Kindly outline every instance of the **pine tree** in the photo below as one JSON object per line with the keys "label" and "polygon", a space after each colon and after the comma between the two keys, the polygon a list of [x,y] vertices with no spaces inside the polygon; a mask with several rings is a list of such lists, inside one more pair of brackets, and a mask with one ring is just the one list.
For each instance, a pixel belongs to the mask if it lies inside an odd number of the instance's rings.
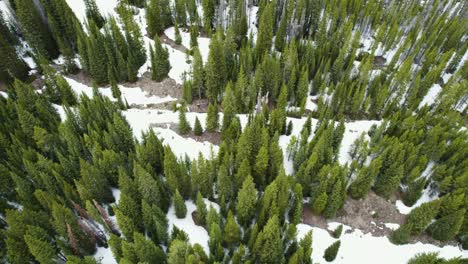
{"label": "pine tree", "polygon": [[287,26],[288,21],[286,12],[283,12],[278,30],[277,29],[275,40],[275,47],[277,51],[282,52],[284,48],[285,44],[285,42]]}
{"label": "pine tree", "polygon": [[184,76],[183,86],[182,91],[183,89],[183,96],[182,96],[186,103],[191,104],[192,102],[192,81],[190,80],[186,80]]}
{"label": "pine tree", "polygon": [[48,59],[55,58],[58,54],[58,48],[56,43],[54,40],[52,35],[47,26],[44,22],[39,11],[36,6],[32,0],[15,0],[16,10],[16,14],[22,30],[24,34],[26,39],[31,47],[42,56]]}
{"label": "pine tree", "polygon": [[180,134],[184,135],[190,132],[191,130],[190,124],[188,122],[186,116],[186,109],[185,105],[183,105],[180,107],[179,114],[179,120],[178,129]]}
{"label": "pine tree", "polygon": [[412,228],[411,235],[417,235],[423,232],[426,228],[437,215],[439,211],[441,200],[435,200],[430,202],[424,203],[418,207],[412,210],[407,217],[406,222],[407,224],[411,224]]}
{"label": "pine tree", "polygon": [[312,208],[313,212],[317,214],[321,214],[325,208],[327,204],[328,196],[326,192],[323,192],[316,198],[312,204]]}
{"label": "pine tree", "polygon": [[241,235],[241,230],[239,226],[236,222],[233,213],[229,210],[225,226],[224,227],[224,242],[226,242],[229,248],[234,248],[235,245],[240,241]]}
{"label": "pine tree", "polygon": [[434,238],[441,241],[447,241],[454,238],[459,231],[463,223],[466,210],[465,209],[461,209],[449,215],[447,215],[439,219],[434,222],[427,228],[427,232]]}
{"label": "pine tree", "polygon": [[215,104],[210,103],[208,107],[208,109],[206,121],[206,131],[211,132],[212,132],[216,131],[219,127],[219,121],[218,106]]}
{"label": "pine tree", "polygon": [[160,40],[158,36],[155,36],[154,41],[155,41],[154,50],[150,46],[150,54],[152,74],[152,79],[159,82],[165,79],[168,75],[170,70],[171,70],[171,66],[169,60],[169,54],[167,48],[163,47]]}
{"label": "pine tree", "polygon": [[272,218],[270,218],[260,234],[256,238],[253,253],[259,263],[280,263],[283,258],[283,244],[280,235],[280,230],[278,218],[275,214]]}
{"label": "pine tree", "polygon": [[261,147],[255,159],[255,163],[253,168],[254,176],[254,180],[257,186],[262,189],[265,185],[266,181],[266,173],[268,166],[268,149],[264,146],[262,147]]}
{"label": "pine tree", "polygon": [[401,226],[400,226],[397,230],[393,231],[390,237],[390,241],[395,244],[399,245],[408,243],[408,241],[411,235],[412,229],[412,225],[410,224],[405,224]]}
{"label": "pine tree", "polygon": [[200,225],[204,226],[206,224],[207,210],[206,205],[200,192],[197,193],[196,201],[196,205],[197,219]]}
{"label": "pine tree", "polygon": [[307,100],[308,90],[309,92],[309,85],[308,70],[309,69],[305,68],[302,71],[301,76],[298,82],[296,95],[295,97],[296,103],[299,107],[304,108]]}
{"label": "pine tree", "polygon": [[196,118],[194,128],[194,134],[197,136],[201,136],[203,133],[203,129],[199,120],[197,116]]}
{"label": "pine tree", "polygon": [[184,199],[183,199],[178,190],[177,189],[174,195],[174,203],[175,213],[178,219],[179,218],[185,218],[186,216],[187,210]]}
{"label": "pine tree", "polygon": [[152,36],[152,37],[162,32],[164,28],[165,24],[163,20],[162,14],[162,10],[161,2],[158,0],[150,0],[146,7],[146,16],[148,36]]}
{"label": "pine tree", "polygon": [[86,8],[86,15],[88,20],[93,20],[96,25],[101,29],[104,24],[105,20],[104,19],[100,13],[95,1],[96,0],[84,0]]}
{"label": "pine tree", "polygon": [[27,226],[27,230],[24,236],[24,240],[26,243],[30,252],[38,262],[46,264],[51,263],[56,263],[57,259],[57,249],[53,247],[52,240],[45,230],[39,227],[35,226]]}
{"label": "pine tree", "polygon": [[193,92],[197,94],[199,100],[200,99],[205,95],[203,76],[204,77],[203,61],[200,52],[198,48],[193,48],[193,53],[192,74],[192,80],[191,78]]}
{"label": "pine tree", "polygon": [[355,181],[350,185],[349,190],[350,194],[353,199],[360,199],[364,197],[370,190],[375,179],[375,177],[382,165],[382,162],[380,158],[372,160],[371,164],[367,167],[363,167],[360,171]]}
{"label": "pine tree", "polygon": [[210,48],[207,62],[205,66],[205,84],[207,96],[211,103],[217,103],[222,92],[222,88],[224,87],[227,77],[227,72],[224,52],[223,49],[221,37],[218,32],[217,35],[212,38],[210,44]]}
{"label": "pine tree", "polygon": [[331,262],[331,261],[335,260],[336,257],[341,243],[339,239],[338,241],[335,242],[325,250],[324,256],[323,256],[327,262]]}
{"label": "pine tree", "polygon": [[257,202],[257,191],[255,188],[252,177],[249,174],[245,179],[239,192],[237,197],[236,212],[239,223],[245,227],[249,226],[255,213],[256,206]]}
{"label": "pine tree", "polygon": [[175,33],[175,44],[180,45],[182,44],[182,41],[179,28],[177,22],[174,27]]}
{"label": "pine tree", "polygon": [[261,59],[264,55],[264,54],[269,52],[271,48],[273,36],[274,12],[274,4],[267,4],[264,9],[260,17],[258,34],[256,48],[257,61],[261,61]]}
{"label": "pine tree", "polygon": [[147,240],[142,234],[135,232],[134,235],[134,246],[135,252],[140,262],[147,263],[164,263],[166,259],[166,256],[163,250],[155,245],[151,240]]}

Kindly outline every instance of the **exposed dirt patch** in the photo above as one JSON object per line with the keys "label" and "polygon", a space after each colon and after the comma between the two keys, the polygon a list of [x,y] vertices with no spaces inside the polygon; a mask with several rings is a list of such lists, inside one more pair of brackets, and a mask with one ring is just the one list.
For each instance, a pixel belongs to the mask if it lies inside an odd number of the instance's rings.
{"label": "exposed dirt patch", "polygon": [[188,133],[184,135],[181,135],[178,131],[178,125],[175,123],[170,122],[172,123],[160,123],[152,124],[151,123],[150,128],[155,127],[168,128],[174,131],[182,137],[185,138],[189,138],[193,139],[198,142],[204,142],[206,141],[211,143],[215,145],[220,145],[221,143],[221,133],[219,132],[205,132],[200,136],[196,136],[193,131],[193,130]]}
{"label": "exposed dirt patch", "polygon": [[202,113],[207,113],[208,109],[209,101],[208,99],[200,99],[198,100],[194,100],[190,106],[189,104],[189,108],[191,112]]}
{"label": "exposed dirt patch", "polygon": [[174,40],[170,39],[167,35],[163,33],[160,37],[161,42],[170,46],[173,48],[185,53],[187,49],[186,47],[182,45],[176,44]]}
{"label": "exposed dirt patch", "polygon": [[[365,199],[355,200],[348,197],[346,202],[343,208],[337,212],[337,217],[330,219],[326,219],[322,216],[315,215],[310,208],[308,203],[304,203],[303,218],[303,223],[321,228],[327,230],[328,223],[335,222],[342,223],[355,229],[359,229],[365,233],[370,233],[374,236],[391,236],[392,230],[384,224],[389,223],[401,225],[405,223],[406,216],[399,213],[394,204],[397,197],[386,200],[372,192],[370,192]],[[435,240],[427,235],[423,235],[412,237],[409,243],[418,243],[416,242],[428,243],[440,246],[449,245],[457,246],[457,241],[442,242]]]}

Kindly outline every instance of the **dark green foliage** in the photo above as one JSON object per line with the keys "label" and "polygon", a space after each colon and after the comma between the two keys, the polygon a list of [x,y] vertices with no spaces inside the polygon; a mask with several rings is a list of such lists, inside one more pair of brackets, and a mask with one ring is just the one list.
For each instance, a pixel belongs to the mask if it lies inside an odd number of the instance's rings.
{"label": "dark green foliage", "polygon": [[100,13],[95,1],[96,0],[85,0],[86,11],[86,15],[88,19],[94,21],[94,22],[100,29],[104,24],[105,20],[104,19]]}
{"label": "dark green foliage", "polygon": [[203,133],[203,129],[199,120],[197,116],[196,118],[194,128],[194,134],[197,136],[201,136]]}
{"label": "dark green foliage", "polygon": [[460,228],[463,223],[465,214],[465,209],[461,209],[449,215],[447,215],[439,219],[434,222],[427,228],[427,232],[434,238],[438,240],[445,241],[452,239],[459,232]]}
{"label": "dark green foliage", "polygon": [[167,78],[169,72],[171,68],[168,58],[169,58],[168,50],[163,47],[158,36],[154,37],[154,41],[155,39],[154,52],[152,47],[150,47],[150,55],[151,65],[152,79],[159,82]]}
{"label": "dark green foliage", "polygon": [[186,118],[186,108],[183,104],[179,110],[179,120],[178,129],[180,134],[184,135],[191,131],[191,127]]}
{"label": "dark green foliage", "polygon": [[32,0],[15,0],[16,10],[16,14],[18,18],[21,28],[24,33],[26,39],[33,49],[36,52],[48,59],[55,58],[59,53],[57,45],[53,38],[52,34],[41,16],[41,14],[37,7]]}
{"label": "dark green foliage", "polygon": [[332,235],[334,238],[339,239],[342,233],[343,227],[343,225],[339,225],[333,232]]}
{"label": "dark green foliage", "polygon": [[393,232],[390,237],[390,241],[395,244],[399,245],[408,243],[408,241],[411,235],[412,229],[412,224],[405,224],[401,226],[396,230],[394,231]]}
{"label": "dark green foliage", "polygon": [[439,211],[441,200],[436,200],[431,202],[425,203],[418,207],[412,210],[408,216],[406,222],[412,226],[411,230],[412,235],[416,235],[422,233],[431,222],[437,215]]}
{"label": "dark green foliage", "polygon": [[184,199],[183,199],[178,190],[177,189],[174,195],[174,203],[175,213],[178,219],[179,218],[185,218],[187,211],[187,210]]}
{"label": "dark green foliage", "polygon": [[335,242],[326,249],[323,257],[324,257],[327,262],[331,262],[331,261],[335,260],[336,257],[338,253],[340,247],[341,241],[339,240]]}
{"label": "dark green foliage", "polygon": [[206,131],[212,132],[216,131],[219,127],[219,120],[218,107],[216,104],[212,104],[210,103],[208,107],[207,117],[206,122]]}

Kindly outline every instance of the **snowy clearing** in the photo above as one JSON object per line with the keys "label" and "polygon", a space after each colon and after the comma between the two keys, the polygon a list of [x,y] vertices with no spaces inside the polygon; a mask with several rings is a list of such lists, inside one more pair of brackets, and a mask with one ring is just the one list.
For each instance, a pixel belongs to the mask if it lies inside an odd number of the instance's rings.
{"label": "snowy clearing", "polygon": [[[369,264],[404,264],[417,253],[430,252],[440,252],[440,257],[449,258],[460,256],[468,257],[468,251],[461,251],[456,247],[450,246],[446,246],[442,248],[429,244],[424,244],[419,242],[415,244],[400,245],[400,246],[392,244],[387,237],[375,237],[369,234],[365,234],[360,230],[355,230],[350,233],[345,232],[351,228],[343,225],[343,233],[340,239],[341,245],[336,258],[332,263],[337,264],[348,264],[352,263]],[[308,231],[313,230],[312,258],[314,263],[324,264],[327,263],[323,257],[325,249],[337,240],[332,237],[329,232],[323,229],[303,224],[297,224],[298,235],[297,236],[300,240]],[[340,223],[335,223],[329,226],[329,230],[334,230]]]}
{"label": "snowy clearing", "polygon": [[[119,84],[119,88],[121,92],[123,101],[127,101],[129,105],[138,105],[159,104],[169,102],[176,101],[177,99],[167,96],[162,98],[157,96],[150,96],[147,92],[143,91],[140,87],[130,88],[120,85]],[[64,77],[68,82],[77,95],[85,94],[89,97],[93,97],[93,89],[86,85],[76,81],[70,78]],[[110,88],[98,88],[100,93],[105,96],[110,98],[113,102],[117,100],[112,96],[112,92]]]}
{"label": "snowy clearing", "polygon": [[[209,239],[208,232],[202,227],[195,224],[192,218],[192,214],[196,209],[196,205],[191,201],[186,201],[187,213],[185,218],[181,219],[177,218],[175,214],[175,209],[173,204],[170,208],[167,215],[169,226],[168,234],[171,234],[174,225],[187,233],[189,238],[189,242],[193,245],[196,243],[200,244],[204,249],[207,254],[209,253],[208,241]],[[206,205],[209,210],[211,204],[215,210],[219,212],[219,205],[208,200],[209,199],[204,199]]]}

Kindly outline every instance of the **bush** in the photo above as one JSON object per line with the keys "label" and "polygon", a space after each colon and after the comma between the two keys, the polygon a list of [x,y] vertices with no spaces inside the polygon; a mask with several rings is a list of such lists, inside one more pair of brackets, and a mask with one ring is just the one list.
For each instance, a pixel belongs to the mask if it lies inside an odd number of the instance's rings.
{"label": "bush", "polygon": [[339,239],[325,250],[324,257],[327,262],[331,262],[331,261],[335,260],[336,257],[341,243]]}

